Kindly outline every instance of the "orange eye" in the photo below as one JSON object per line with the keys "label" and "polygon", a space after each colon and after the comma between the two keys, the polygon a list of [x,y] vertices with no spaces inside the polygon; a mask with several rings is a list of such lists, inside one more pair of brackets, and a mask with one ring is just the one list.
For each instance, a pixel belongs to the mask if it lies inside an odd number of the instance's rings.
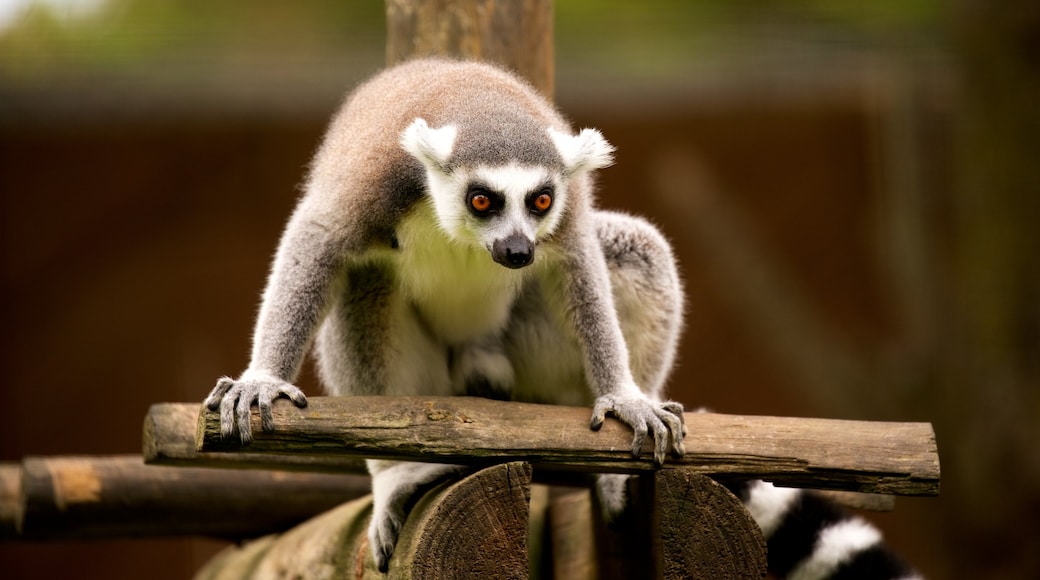
{"label": "orange eye", "polygon": [[473,209],[479,212],[486,212],[492,207],[492,201],[488,196],[481,194],[476,194],[470,200],[470,204]]}
{"label": "orange eye", "polygon": [[534,209],[540,212],[545,212],[552,206],[552,196],[547,193],[543,193],[534,198],[532,205]]}

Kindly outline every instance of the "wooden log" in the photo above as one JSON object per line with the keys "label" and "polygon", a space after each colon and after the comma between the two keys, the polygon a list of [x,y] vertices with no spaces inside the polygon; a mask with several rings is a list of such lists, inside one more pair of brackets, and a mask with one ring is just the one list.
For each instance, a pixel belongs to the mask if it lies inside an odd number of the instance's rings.
{"label": "wooden log", "polygon": [[[258,454],[243,452],[199,452],[195,450],[195,433],[197,426],[196,407],[191,405],[162,403],[155,406],[145,419],[145,463],[160,465],[293,471],[367,474],[363,459],[340,455]],[[893,511],[895,503],[894,496],[881,494],[834,490],[819,490],[828,498],[845,507],[877,511]],[[582,473],[539,469],[533,474],[534,482],[555,485],[586,487],[592,483],[591,475]],[[0,539],[3,535],[3,506],[0,505]],[[16,466],[19,482],[21,468]]]}
{"label": "wooden log", "polygon": [[[312,397],[308,406],[300,410],[287,401],[277,401],[273,410],[276,430],[262,433],[257,412],[253,416],[254,442],[245,451],[256,456],[271,454],[271,465],[277,465],[285,454],[324,456],[334,455],[482,465],[510,461],[529,461],[539,470],[636,473],[655,470],[649,441],[638,459],[630,457],[631,430],[616,421],[608,421],[598,433],[588,430],[589,409],[497,401],[467,397]],[[671,458],[665,465],[686,467],[710,476],[762,479],[786,486],[912,495],[937,495],[939,488],[939,462],[933,429],[929,423],[874,422],[687,413],[686,455],[682,459]],[[196,436],[198,448],[205,453],[244,451],[238,440],[221,438],[217,412],[201,413]]]}
{"label": "wooden log", "polygon": [[147,464],[175,466],[253,469],[269,469],[288,471],[367,474],[364,461],[361,457],[341,455],[282,454],[275,457],[268,453],[252,453],[247,451],[223,452],[204,452],[196,450],[196,434],[199,415],[205,410],[198,404],[159,403],[152,406],[145,418],[143,429],[143,457]]}
{"label": "wooden log", "polygon": [[722,486],[709,478],[687,469],[665,469],[655,473],[654,508],[655,521],[652,529],[659,537],[660,550],[658,567],[664,579],[683,578],[721,580],[739,580],[764,577],[767,571],[766,543],[761,531],[739,499]]}
{"label": "wooden log", "polygon": [[21,490],[22,471],[20,463],[10,462],[0,463],[0,540],[17,538],[23,517],[24,505]]}
{"label": "wooden log", "polygon": [[43,540],[185,535],[203,535],[236,539],[284,530],[314,515],[369,492],[368,478],[360,476],[255,471],[244,475],[242,471],[195,468],[177,468],[145,465],[141,456],[108,456],[29,457],[21,463],[18,505],[20,516],[15,524],[16,538],[30,540]]}
{"label": "wooden log", "polygon": [[580,580],[621,580],[629,578],[696,579],[733,579],[762,578],[766,572],[766,544],[761,532],[738,498],[713,480],[688,469],[665,469],[630,480],[629,496],[639,498],[621,521],[608,525],[602,521],[600,508],[590,491],[573,489],[555,490],[548,509],[552,577]]}
{"label": "wooden log", "polygon": [[544,95],[551,98],[554,90],[553,17],[552,0],[387,0],[387,64],[394,64],[413,57],[438,55],[490,61],[506,66],[528,80]]}
{"label": "wooden log", "polygon": [[545,517],[547,529],[546,533],[548,548],[543,548],[543,555],[550,560],[540,568],[552,572],[545,577],[581,580],[599,579],[600,573],[596,552],[596,547],[590,489],[579,489],[553,488]]}
{"label": "wooden log", "polygon": [[528,571],[527,537],[532,466],[521,462],[513,462],[481,470],[457,484],[449,484],[443,491],[425,495],[419,502],[402,531],[399,542],[390,562],[391,578],[481,578],[526,579]]}
{"label": "wooden log", "polygon": [[310,520],[279,536],[270,536],[244,546],[229,548],[208,563],[196,576],[196,580],[266,579],[271,578],[440,579],[481,577],[513,579],[526,578],[528,569],[526,546],[531,467],[522,463],[508,463],[486,468],[461,480],[443,484],[430,491],[415,505],[403,527],[386,576],[376,569],[367,541],[367,526],[371,513],[371,499],[367,497],[344,505]]}

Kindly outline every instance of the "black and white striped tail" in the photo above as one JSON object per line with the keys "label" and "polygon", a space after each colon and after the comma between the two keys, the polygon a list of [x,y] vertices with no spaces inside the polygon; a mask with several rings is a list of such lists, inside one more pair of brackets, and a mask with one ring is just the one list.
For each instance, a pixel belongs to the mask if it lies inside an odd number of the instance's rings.
{"label": "black and white striped tail", "polygon": [[776,576],[790,580],[848,580],[852,579],[875,580],[920,580],[921,576],[901,561],[882,541],[880,531],[865,520],[847,513],[828,499],[808,491],[777,487],[762,481],[750,481],[731,486],[762,530],[767,541],[769,570]]}

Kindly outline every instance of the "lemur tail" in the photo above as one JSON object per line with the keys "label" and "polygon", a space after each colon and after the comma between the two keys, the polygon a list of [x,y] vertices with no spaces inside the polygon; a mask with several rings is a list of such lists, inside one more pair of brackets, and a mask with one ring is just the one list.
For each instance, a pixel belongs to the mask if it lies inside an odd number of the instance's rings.
{"label": "lemur tail", "polygon": [[868,522],[848,513],[828,499],[810,491],[778,487],[766,482],[754,480],[735,483],[728,486],[743,502],[762,530],[767,542],[769,571],[778,577],[793,580],[843,580],[847,579],[882,580],[921,580],[921,576],[908,566],[883,543],[880,531]]}

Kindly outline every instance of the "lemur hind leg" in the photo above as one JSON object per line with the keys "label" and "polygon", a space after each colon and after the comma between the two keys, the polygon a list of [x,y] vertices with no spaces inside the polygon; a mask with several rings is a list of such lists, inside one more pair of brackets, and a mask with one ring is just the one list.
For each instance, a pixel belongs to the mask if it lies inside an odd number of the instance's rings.
{"label": "lemur hind leg", "polygon": [[373,500],[373,511],[368,533],[370,545],[378,568],[381,572],[387,572],[390,558],[394,550],[402,525],[415,502],[427,491],[441,482],[452,478],[456,478],[468,470],[464,466],[375,460],[368,460],[367,465],[372,478]]}

